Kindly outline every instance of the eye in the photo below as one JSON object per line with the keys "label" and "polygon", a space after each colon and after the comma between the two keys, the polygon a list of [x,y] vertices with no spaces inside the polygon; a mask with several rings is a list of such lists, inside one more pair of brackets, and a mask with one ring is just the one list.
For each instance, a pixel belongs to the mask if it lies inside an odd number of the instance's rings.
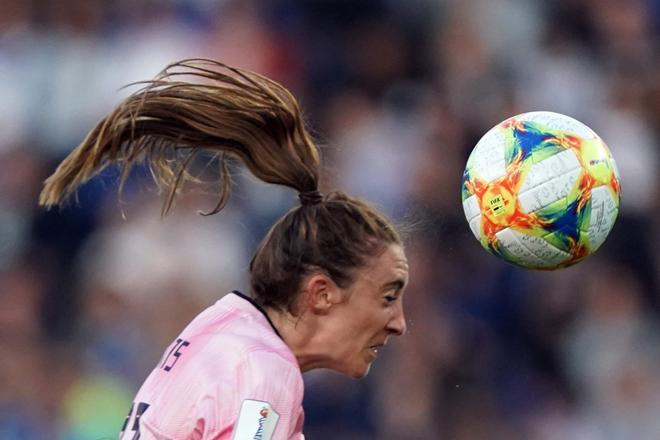
{"label": "eye", "polygon": [[393,295],[386,295],[384,298],[387,303],[392,303],[396,301],[397,299],[397,297]]}

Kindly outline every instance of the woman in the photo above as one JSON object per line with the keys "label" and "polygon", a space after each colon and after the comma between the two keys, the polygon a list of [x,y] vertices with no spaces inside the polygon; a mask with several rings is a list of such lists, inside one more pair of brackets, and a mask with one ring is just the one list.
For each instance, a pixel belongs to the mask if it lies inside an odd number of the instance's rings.
{"label": "woman", "polygon": [[164,197],[163,214],[171,208],[177,193],[187,181],[196,181],[191,172],[196,156],[212,154],[220,164],[218,204],[211,213],[220,212],[229,198],[231,182],[226,160],[238,157],[260,180],[289,187],[299,192],[300,203],[274,224],[259,246],[250,264],[251,297],[232,291],[196,317],[174,341],[140,389],[122,429],[123,439],[303,439],[303,382],[301,373],[316,368],[328,368],[357,379],[366,375],[379,350],[391,335],[403,335],[406,329],[401,298],[408,279],[408,267],[400,236],[391,222],[369,205],[338,191],[323,196],[318,190],[320,167],[319,151],[305,128],[297,100],[280,85],[258,74],[230,67],[214,61],[197,59],[174,63],[104,118],[46,181],[39,203],[48,207],[62,203],[75,189],[110,163],[122,167],[122,184],[134,164],[146,160]]}

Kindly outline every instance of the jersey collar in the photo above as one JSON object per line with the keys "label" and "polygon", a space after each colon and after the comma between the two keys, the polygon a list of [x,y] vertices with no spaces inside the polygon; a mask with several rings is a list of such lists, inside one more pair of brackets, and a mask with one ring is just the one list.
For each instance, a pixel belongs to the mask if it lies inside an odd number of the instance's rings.
{"label": "jersey collar", "polygon": [[251,298],[247,296],[238,290],[234,290],[230,292],[243,299],[248,302],[260,312],[261,312],[279,338],[283,340],[283,339],[264,309],[260,306]]}

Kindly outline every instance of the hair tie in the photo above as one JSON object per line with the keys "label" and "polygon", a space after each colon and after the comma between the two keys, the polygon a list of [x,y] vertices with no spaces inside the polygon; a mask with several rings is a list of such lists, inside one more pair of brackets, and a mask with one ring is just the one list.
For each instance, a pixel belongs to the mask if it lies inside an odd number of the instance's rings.
{"label": "hair tie", "polygon": [[315,205],[321,203],[323,199],[323,195],[317,190],[301,192],[298,195],[301,205],[305,206],[306,205]]}

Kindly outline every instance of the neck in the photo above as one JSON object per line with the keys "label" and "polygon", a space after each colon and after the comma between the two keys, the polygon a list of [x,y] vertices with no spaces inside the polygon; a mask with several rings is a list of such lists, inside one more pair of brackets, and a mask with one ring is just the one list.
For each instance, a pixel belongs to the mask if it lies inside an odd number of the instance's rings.
{"label": "neck", "polygon": [[295,316],[287,312],[271,308],[266,308],[265,311],[274,326],[284,341],[293,353],[297,360],[301,371],[304,372],[317,368],[329,367],[328,346],[328,342],[323,337],[316,322],[309,313],[304,313],[300,316]]}

